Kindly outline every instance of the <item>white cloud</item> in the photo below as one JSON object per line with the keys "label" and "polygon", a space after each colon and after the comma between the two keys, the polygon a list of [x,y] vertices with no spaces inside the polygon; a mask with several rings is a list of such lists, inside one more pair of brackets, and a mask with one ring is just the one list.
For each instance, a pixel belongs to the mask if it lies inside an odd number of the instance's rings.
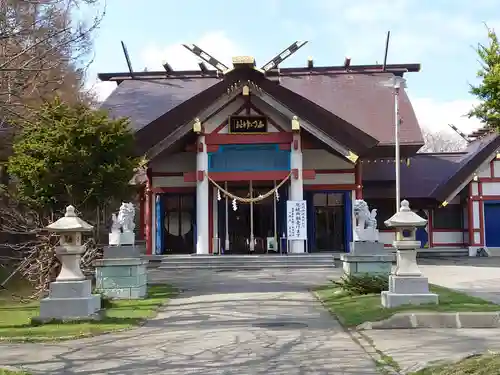
{"label": "white cloud", "polygon": [[[479,121],[472,119],[468,119],[465,115],[477,101],[471,100],[457,100],[440,102],[430,98],[411,97],[412,104],[421,126],[430,130],[443,131],[449,131],[447,124],[453,124],[464,132],[469,133],[480,127]],[[162,70],[162,62],[168,61],[172,68],[178,70],[197,70],[199,59],[179,43],[163,47],[155,45],[150,45],[145,48],[141,55],[143,65],[150,70]],[[231,60],[233,56],[245,54],[244,48],[236,44],[222,31],[214,31],[206,34],[194,43],[226,65],[231,66]],[[93,88],[102,101],[115,89],[117,84],[110,82],[97,82]],[[413,43],[413,48],[417,48],[418,44]],[[356,48],[353,53],[357,52]]]}
{"label": "white cloud", "polygon": [[[171,65],[174,70],[199,70],[198,62],[202,61],[179,43],[177,43],[166,47],[162,47],[157,45],[150,45],[145,48],[141,55],[143,63],[149,70],[162,70],[162,64],[165,60]],[[223,31],[215,31],[206,34],[194,43],[206,52],[227,66],[231,66],[231,60],[233,56],[239,55],[243,55],[242,48],[229,39]]]}
{"label": "white cloud", "polygon": [[412,104],[421,127],[431,131],[438,132],[442,131],[449,132],[450,130],[448,124],[453,124],[463,132],[467,134],[481,127],[480,121],[473,119],[469,119],[465,114],[478,102],[474,100],[457,100],[441,102],[436,101],[431,98],[410,98]]}

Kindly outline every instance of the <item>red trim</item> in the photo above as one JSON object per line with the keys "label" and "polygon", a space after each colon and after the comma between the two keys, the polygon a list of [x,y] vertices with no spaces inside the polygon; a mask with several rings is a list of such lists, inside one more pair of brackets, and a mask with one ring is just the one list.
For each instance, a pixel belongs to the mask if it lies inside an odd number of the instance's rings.
{"label": "red trim", "polygon": [[213,190],[212,186],[209,186],[209,197],[208,208],[209,222],[208,220],[209,228],[209,254],[213,254],[213,230],[214,226],[213,217]]}
{"label": "red trim", "polygon": [[467,231],[467,229],[460,228],[454,229],[434,229],[433,227],[433,232],[436,233],[453,233],[460,232],[462,233]]}
{"label": "red trim", "polygon": [[500,182],[500,177],[480,177],[482,178],[478,178],[478,182]]}
{"label": "red trim", "polygon": [[303,170],[302,172],[302,176],[303,180],[314,180],[316,177],[316,171],[314,170]]}
{"label": "red trim", "polygon": [[391,244],[384,244],[384,248],[393,248],[393,245]]}
{"label": "red trim", "polygon": [[468,218],[468,230],[469,244],[472,245],[474,244],[474,226],[473,205],[473,201],[472,195],[473,191],[472,184],[469,184],[469,197],[471,197],[467,200]]}
{"label": "red trim", "polygon": [[197,180],[197,172],[186,172],[183,174],[184,178],[184,182],[196,182]]}
{"label": "red trim", "polygon": [[428,243],[430,248],[432,248],[434,246],[433,239],[433,235],[434,231],[433,226],[433,210],[427,210],[428,216],[428,231],[427,229],[428,235]]}
{"label": "red trim", "polygon": [[464,247],[467,245],[464,243],[435,243],[433,247]]}
{"label": "red trim", "polygon": [[262,144],[267,143],[273,143],[277,144],[284,143],[291,143],[293,139],[293,133],[289,132],[273,132],[275,133],[255,134],[256,135],[248,134],[213,134],[213,133],[205,135],[205,143],[208,145],[238,144],[254,144],[258,143]]}
{"label": "red trim", "polygon": [[485,201],[500,200],[500,195],[491,195],[487,196],[478,197],[477,196],[473,197],[472,198],[473,201]]}
{"label": "red trim", "polygon": [[354,171],[355,175],[355,186],[356,184],[355,197],[357,199],[363,199],[362,188],[362,168],[361,163],[359,160],[355,165]]}
{"label": "red trim", "polygon": [[219,148],[219,145],[207,145],[207,152],[217,152]]}
{"label": "red trim", "polygon": [[144,186],[142,186],[139,193],[139,216],[140,220],[139,229],[139,236],[140,240],[144,240],[145,238],[145,199],[146,201],[145,192],[146,190]]}
{"label": "red trim", "polygon": [[212,180],[217,181],[245,181],[256,180],[267,181],[282,180],[288,176],[290,172],[288,171],[264,171],[260,172],[210,172],[209,175]]}
{"label": "red trim", "polygon": [[151,176],[154,177],[178,177],[183,176],[183,173],[185,172],[151,172]]}
{"label": "red trim", "polygon": [[325,190],[354,190],[356,185],[352,184],[324,184],[312,185],[308,184],[303,186],[304,190],[310,191]]}
{"label": "red trim", "polygon": [[146,227],[145,229],[146,251],[146,255],[152,255],[152,189],[151,191],[152,183],[151,168],[147,168],[146,175],[147,179],[146,182],[146,186],[145,193],[146,191],[145,202],[145,223]]}
{"label": "red trim", "polygon": [[490,163],[490,176],[493,178],[495,178],[494,165],[494,161],[493,159]]}
{"label": "red trim", "polygon": [[[211,133],[215,134],[220,132],[228,123],[228,118],[226,117],[221,124],[216,127]],[[247,104],[245,103],[244,103],[234,112],[230,115],[237,115],[241,113],[242,111],[246,109]]]}
{"label": "red trim", "polygon": [[356,173],[355,170],[356,169],[316,169],[316,174],[352,174]]}
{"label": "red trim", "polygon": [[283,144],[280,144],[278,145],[280,150],[291,150],[291,144],[287,143]]}
{"label": "red trim", "polygon": [[185,187],[156,187],[152,189],[152,192],[157,193],[177,193],[192,192],[196,190],[196,186],[187,186]]}
{"label": "red trim", "polygon": [[[479,220],[480,238],[480,242],[479,246],[484,246],[484,204],[483,202],[479,202]],[[482,183],[478,183],[478,193],[480,198],[484,198],[481,196],[483,195],[482,188]]]}

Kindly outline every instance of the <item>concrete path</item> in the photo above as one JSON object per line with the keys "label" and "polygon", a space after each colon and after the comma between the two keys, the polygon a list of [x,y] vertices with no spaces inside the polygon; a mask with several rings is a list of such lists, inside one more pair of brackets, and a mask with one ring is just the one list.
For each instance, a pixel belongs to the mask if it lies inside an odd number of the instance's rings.
{"label": "concrete path", "polygon": [[[373,340],[375,347],[393,358],[402,368],[405,373],[423,368],[429,362],[441,360],[454,361],[475,353],[483,353],[489,350],[500,352],[500,329],[418,329],[416,330],[384,330],[364,331],[363,334]],[[500,304],[500,257],[491,257],[487,258],[472,258],[426,259],[419,260],[421,270],[431,283],[462,291],[475,296]]]}
{"label": "concrete path", "polygon": [[323,283],[328,279],[337,276],[338,270],[315,270],[282,270],[231,272],[198,272],[194,274],[151,272],[153,280],[165,280],[184,289],[184,293],[144,327],[131,331],[88,339],[54,344],[39,344],[0,345],[0,365],[24,366],[34,373],[60,375],[74,374],[111,375],[164,374],[243,375],[346,374],[353,375],[377,373],[374,364],[367,354],[341,328],[307,290],[310,286]]}

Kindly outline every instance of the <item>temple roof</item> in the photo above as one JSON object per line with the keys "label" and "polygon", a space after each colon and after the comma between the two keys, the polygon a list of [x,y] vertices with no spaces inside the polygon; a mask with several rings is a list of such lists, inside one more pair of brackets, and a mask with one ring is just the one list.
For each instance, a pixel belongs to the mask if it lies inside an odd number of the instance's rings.
{"label": "temple roof", "polygon": [[[343,67],[293,68],[282,69],[273,75],[264,75],[255,70],[248,69],[249,73],[254,79],[259,78],[259,84],[280,102],[346,146],[360,153],[366,153],[375,146],[389,146],[393,144],[394,115],[393,89],[382,85],[391,77],[409,71],[418,71],[420,67],[417,63],[410,65],[387,65],[385,72],[380,65]],[[227,86],[241,77],[243,68],[223,75],[214,71],[202,73],[190,71],[182,72],[150,72],[134,73],[134,79],[127,73],[114,73],[98,74],[102,80],[117,81],[119,85],[102,105],[114,116],[130,118],[133,127],[144,144],[141,150],[146,149],[175,129],[171,126],[179,126],[188,121],[202,108],[206,107],[225,91]],[[423,144],[423,138],[413,109],[406,93],[402,90],[400,97],[401,128],[400,132],[403,155],[407,148],[412,156]],[[164,122],[161,126],[153,123]],[[181,111],[186,116],[178,116]]]}

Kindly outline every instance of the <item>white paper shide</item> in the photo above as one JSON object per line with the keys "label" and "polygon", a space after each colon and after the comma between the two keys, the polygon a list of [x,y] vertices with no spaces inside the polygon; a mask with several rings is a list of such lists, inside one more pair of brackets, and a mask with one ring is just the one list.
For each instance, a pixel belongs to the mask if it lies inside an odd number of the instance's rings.
{"label": "white paper shide", "polygon": [[112,214],[112,221],[111,230],[109,234],[109,245],[113,246],[128,245],[135,245],[135,235],[134,231],[135,227],[134,219],[135,217],[135,207],[133,203],[122,203],[119,210],[118,214]]}

